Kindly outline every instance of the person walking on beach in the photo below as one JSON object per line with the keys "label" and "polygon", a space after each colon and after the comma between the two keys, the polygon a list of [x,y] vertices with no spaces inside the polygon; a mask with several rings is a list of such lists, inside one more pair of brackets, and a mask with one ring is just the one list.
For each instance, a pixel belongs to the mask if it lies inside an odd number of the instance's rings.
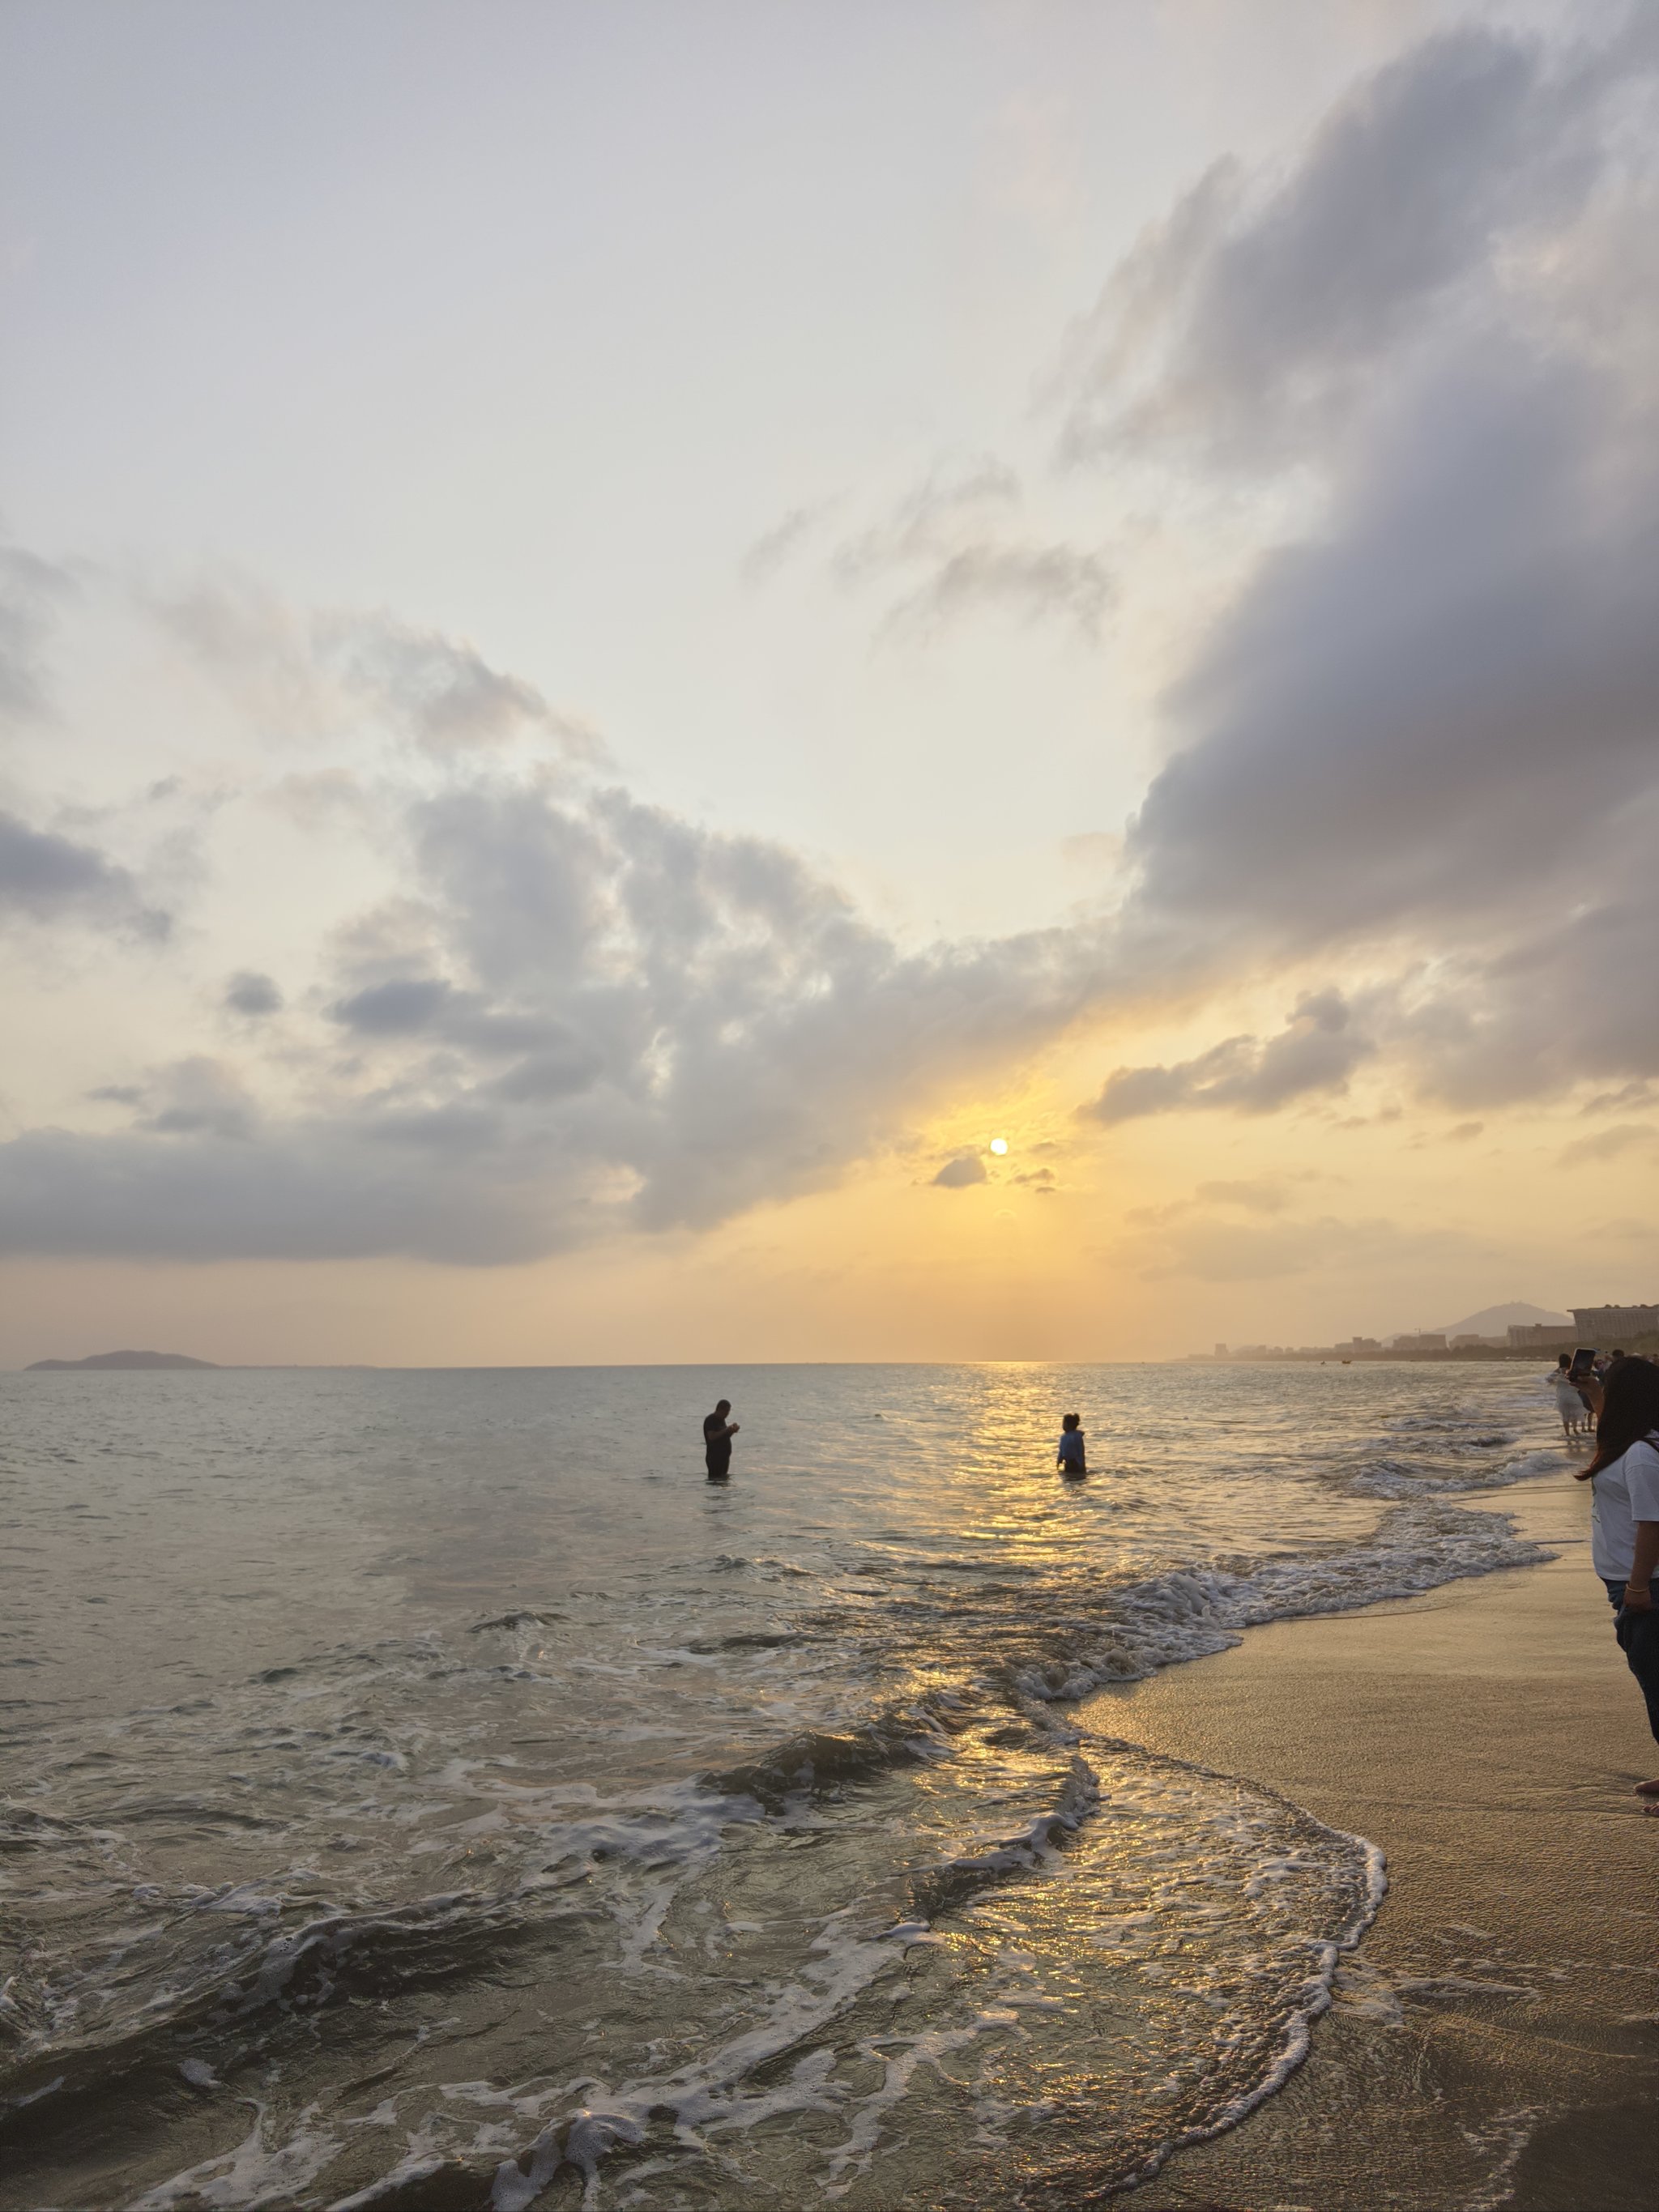
{"label": "person walking on beach", "polygon": [[702,1425],[708,1477],[709,1480],[723,1480],[729,1477],[732,1447],[731,1440],[738,1431],[740,1425],[726,1420],[731,1410],[730,1401],[721,1399],[712,1413],[705,1417]]}
{"label": "person walking on beach", "polygon": [[[1659,1742],[1659,1595],[1651,1585],[1659,1564],[1659,1367],[1644,1358],[1626,1356],[1610,1369],[1604,1384],[1591,1387],[1601,1400],[1595,1455],[1576,1479],[1592,1481],[1592,1559],[1615,1609],[1615,1637],[1644,1694],[1651,1732]],[[1659,1815],[1659,1778],[1637,1785],[1650,1813]]]}
{"label": "person walking on beach", "polygon": [[1558,1409],[1566,1438],[1571,1441],[1583,1432],[1587,1420],[1588,1402],[1571,1379],[1571,1356],[1564,1352],[1559,1357],[1557,1368],[1546,1380],[1553,1386]]}
{"label": "person walking on beach", "polygon": [[1080,1478],[1087,1474],[1085,1436],[1080,1425],[1080,1417],[1075,1412],[1063,1415],[1061,1432],[1056,1447],[1058,1470],[1067,1477]]}

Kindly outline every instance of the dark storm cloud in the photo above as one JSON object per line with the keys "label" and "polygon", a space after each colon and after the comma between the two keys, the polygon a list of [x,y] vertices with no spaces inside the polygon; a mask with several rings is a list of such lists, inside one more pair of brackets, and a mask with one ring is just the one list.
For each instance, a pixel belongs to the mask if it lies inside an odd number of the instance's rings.
{"label": "dark storm cloud", "polygon": [[21,916],[38,922],[73,921],[113,929],[137,938],[158,940],[168,935],[169,916],[145,902],[131,874],[91,846],[48,831],[34,830],[12,814],[0,811],[0,916]]}
{"label": "dark storm cloud", "polygon": [[1225,1109],[1253,1114],[1273,1113],[1299,1097],[1343,1091],[1355,1067],[1376,1050],[1373,1042],[1350,1027],[1350,1010],[1338,993],[1329,991],[1299,1001],[1284,1031],[1265,1042],[1249,1036],[1233,1036],[1192,1060],[1173,1065],[1119,1068],[1108,1080],[1099,1097],[1084,1110],[1088,1116],[1109,1124],[1151,1115],[1198,1109]]}

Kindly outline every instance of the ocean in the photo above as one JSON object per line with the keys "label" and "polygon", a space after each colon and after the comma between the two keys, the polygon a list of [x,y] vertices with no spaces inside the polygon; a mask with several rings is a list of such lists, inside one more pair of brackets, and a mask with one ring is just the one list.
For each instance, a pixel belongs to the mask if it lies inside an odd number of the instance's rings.
{"label": "ocean", "polygon": [[[1234,2123],[1285,2078],[1384,1891],[1379,1853],[1250,1780],[1160,1759],[1079,1719],[1080,1698],[1231,1644],[1257,1622],[1358,1607],[1539,1557],[1477,1495],[1563,1465],[1554,1405],[1531,1367],[1392,1364],[67,1373],[0,1376],[4,1886],[0,1978],[0,2206],[69,2208],[444,2208],[1059,2207],[1154,2172],[1174,2148]],[[699,1422],[720,1395],[741,1424],[729,1486],[705,1481]],[[1073,1408],[1088,1432],[1090,1479],[1058,1480],[1052,1443]]]}

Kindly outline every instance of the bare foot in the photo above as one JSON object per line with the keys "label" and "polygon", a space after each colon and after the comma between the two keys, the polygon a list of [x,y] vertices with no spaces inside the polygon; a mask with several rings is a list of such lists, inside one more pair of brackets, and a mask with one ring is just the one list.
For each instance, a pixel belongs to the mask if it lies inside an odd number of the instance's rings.
{"label": "bare foot", "polygon": [[1659,1799],[1659,1778],[1636,1785],[1634,1794],[1645,1798],[1653,1799]]}

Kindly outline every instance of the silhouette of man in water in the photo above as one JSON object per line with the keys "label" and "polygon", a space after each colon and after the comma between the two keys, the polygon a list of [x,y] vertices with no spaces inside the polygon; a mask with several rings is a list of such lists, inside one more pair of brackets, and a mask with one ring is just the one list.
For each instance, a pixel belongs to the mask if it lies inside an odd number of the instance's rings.
{"label": "silhouette of man in water", "polygon": [[731,1409],[730,1401],[721,1399],[714,1412],[704,1419],[702,1425],[704,1436],[708,1478],[711,1480],[722,1480],[729,1478],[732,1446],[731,1440],[738,1431],[739,1425],[727,1420]]}

